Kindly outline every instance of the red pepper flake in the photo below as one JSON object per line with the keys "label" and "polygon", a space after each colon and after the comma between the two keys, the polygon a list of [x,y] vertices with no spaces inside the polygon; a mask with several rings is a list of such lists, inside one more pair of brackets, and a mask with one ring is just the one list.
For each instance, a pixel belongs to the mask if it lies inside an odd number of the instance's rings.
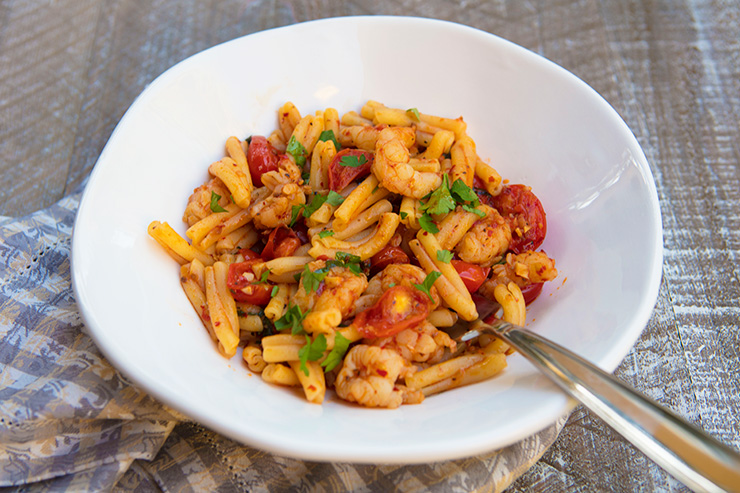
{"label": "red pepper flake", "polygon": [[216,321],[215,323],[214,321],[214,324],[216,327],[220,326],[221,322],[220,321]]}
{"label": "red pepper flake", "polygon": [[315,391],[316,389],[317,388],[313,385],[309,385],[308,389],[312,391]]}
{"label": "red pepper flake", "polygon": [[376,373],[382,377],[386,377],[387,375],[387,371],[385,370],[379,369],[375,371],[378,372]]}

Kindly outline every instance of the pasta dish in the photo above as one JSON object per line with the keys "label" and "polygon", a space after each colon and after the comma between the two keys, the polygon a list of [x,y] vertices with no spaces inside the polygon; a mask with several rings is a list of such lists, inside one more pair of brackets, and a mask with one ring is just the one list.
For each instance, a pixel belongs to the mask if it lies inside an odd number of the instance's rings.
{"label": "pasta dish", "polygon": [[180,284],[218,350],[229,359],[240,351],[247,368],[269,383],[300,388],[309,402],[323,403],[328,387],[341,399],[364,406],[390,408],[422,402],[427,396],[489,378],[504,370],[510,347],[492,336],[482,336],[460,354],[445,330],[460,318],[470,321],[478,319],[474,294],[497,304],[499,310],[492,315],[518,325],[525,324],[527,305],[540,294],[543,283],[557,277],[555,262],[539,249],[548,230],[543,206],[528,186],[508,183],[480,156],[462,118],[446,118],[368,101],[359,111],[340,115],[333,107],[303,116],[290,101],[277,110],[278,127],[268,136],[228,137],[223,158],[208,165],[209,179],[190,195],[182,217],[188,227],[183,238],[166,222],[152,221],[147,232],[180,264]]}

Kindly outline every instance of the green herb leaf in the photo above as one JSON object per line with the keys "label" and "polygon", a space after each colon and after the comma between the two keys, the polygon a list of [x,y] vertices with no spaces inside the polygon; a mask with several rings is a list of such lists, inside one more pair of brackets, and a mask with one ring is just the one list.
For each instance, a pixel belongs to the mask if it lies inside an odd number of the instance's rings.
{"label": "green herb leaf", "polygon": [[266,283],[269,275],[270,273],[270,269],[267,269],[260,277],[259,281],[258,281],[253,284],[259,284]]}
{"label": "green herb leaf", "polygon": [[319,137],[319,141],[332,141],[334,144],[336,152],[337,151],[341,150],[341,146],[337,139],[335,134],[334,134],[333,130],[326,130],[321,133]]}
{"label": "green herb leaf", "polygon": [[309,372],[306,363],[309,361],[317,361],[322,357],[327,345],[326,339],[323,333],[322,333],[317,336],[313,342],[307,334],[306,337],[306,344],[299,350],[300,368],[306,376],[309,376]]}
{"label": "green herb leaf", "polygon": [[327,357],[321,364],[327,372],[332,370],[341,363],[347,351],[351,341],[343,336],[340,332],[335,332],[334,346],[327,356]]}
{"label": "green herb leaf", "polygon": [[290,328],[291,330],[291,334],[295,335],[305,333],[302,326],[302,322],[309,311],[308,309],[304,314],[297,305],[290,305],[283,316],[274,322],[275,328],[280,331]]}
{"label": "green herb leaf", "polygon": [[450,189],[450,192],[457,202],[467,202],[478,203],[478,197],[474,190],[467,186],[460,178],[455,181]]}
{"label": "green herb leaf", "polygon": [[318,193],[313,195],[310,202],[304,206],[303,215],[304,217],[308,218],[322,206],[327,199],[327,197]]}
{"label": "green herb leaf", "polygon": [[356,168],[361,166],[367,162],[367,159],[363,153],[358,156],[354,155],[346,155],[341,158],[339,162],[340,165],[348,167]]}
{"label": "green herb leaf", "polygon": [[407,110],[406,111],[407,115],[417,122],[420,121],[420,114],[417,108],[411,108]]}
{"label": "green herb leaf", "polygon": [[218,202],[221,198],[222,197],[213,191],[211,192],[210,207],[211,211],[215,213],[222,212],[226,212],[228,211],[218,204]]}
{"label": "green herb leaf", "polygon": [[438,250],[437,253],[437,260],[446,263],[450,263],[453,257],[453,253],[451,251],[445,250]]}
{"label": "green herb leaf", "polygon": [[424,212],[419,218],[419,224],[422,229],[427,232],[433,234],[439,233],[439,229],[433,221],[430,215]]}
{"label": "green herb leaf", "polygon": [[331,190],[327,195],[314,194],[311,200],[308,204],[296,205],[292,206],[292,213],[290,226],[294,225],[302,209],[302,215],[307,218],[308,218],[322,206],[325,202],[329,202],[330,205],[336,206],[341,204],[344,199],[341,195]]}
{"label": "green herb leaf", "polygon": [[335,235],[333,230],[323,230],[319,232],[318,236],[321,238],[324,238]]}
{"label": "green herb leaf", "polygon": [[321,282],[325,279],[328,274],[328,269],[323,268],[315,271],[311,271],[308,264],[306,264],[301,277],[304,289],[307,295],[318,290]]}
{"label": "green herb leaf", "polygon": [[326,202],[330,205],[335,207],[341,205],[345,199],[342,195],[332,190],[328,194],[326,198]]}
{"label": "green herb leaf", "polygon": [[431,271],[426,277],[422,284],[414,284],[415,287],[426,294],[432,302],[435,302],[430,292],[430,290],[435,281],[442,275],[440,271]]}
{"label": "green herb leaf", "polygon": [[454,210],[456,205],[455,201],[450,192],[449,185],[449,180],[447,174],[444,174],[442,183],[439,188],[432,192],[426,203],[421,206],[421,210],[430,214],[445,214]]}
{"label": "green herb leaf", "polygon": [[334,255],[336,260],[328,260],[326,263],[327,267],[336,266],[348,268],[354,275],[360,275],[363,273],[362,268],[362,259],[358,256],[344,252],[338,252]]}
{"label": "green herb leaf", "polygon": [[276,296],[279,291],[279,287],[278,285],[274,285],[271,291],[271,298]]}
{"label": "green herb leaf", "polygon": [[305,208],[305,204],[302,204],[298,205],[293,205],[291,209],[291,219],[289,225],[291,227],[295,224],[297,220],[300,215],[301,211]]}
{"label": "green herb leaf", "polygon": [[408,217],[408,213],[401,211],[400,214],[400,218],[403,220],[407,218]]}
{"label": "green herb leaf", "polygon": [[294,159],[297,166],[301,167],[305,164],[308,153],[306,149],[293,135],[289,140],[286,149],[286,153],[290,154]]}
{"label": "green herb leaf", "polygon": [[473,206],[468,205],[466,204],[467,205],[462,205],[462,209],[468,212],[469,212],[473,213],[482,218],[485,217],[485,213],[482,211]]}

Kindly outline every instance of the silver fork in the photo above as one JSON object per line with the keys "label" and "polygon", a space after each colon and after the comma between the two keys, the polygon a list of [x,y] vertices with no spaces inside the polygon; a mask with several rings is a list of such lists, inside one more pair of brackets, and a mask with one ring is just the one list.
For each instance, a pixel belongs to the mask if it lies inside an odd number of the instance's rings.
{"label": "silver fork", "polygon": [[474,322],[459,322],[447,331],[458,344],[458,353],[481,334],[491,334],[498,337],[516,349],[563,390],[591,410],[671,475],[695,491],[740,491],[740,454],[629,387],[609,374],[565,348],[527,329],[502,321],[488,324],[478,320]]}

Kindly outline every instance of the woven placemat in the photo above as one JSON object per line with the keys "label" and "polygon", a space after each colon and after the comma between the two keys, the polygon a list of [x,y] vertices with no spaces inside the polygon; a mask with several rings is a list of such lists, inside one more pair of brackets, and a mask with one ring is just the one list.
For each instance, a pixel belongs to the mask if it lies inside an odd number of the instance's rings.
{"label": "woven placemat", "polygon": [[205,428],[160,403],[133,384],[107,362],[86,332],[75,302],[70,273],[70,249],[74,218],[81,197],[79,192],[42,211],[23,218],[0,218],[0,486],[26,491],[25,484],[37,491],[281,491],[501,491],[533,465],[556,439],[566,420],[566,416],[537,434],[504,449],[468,459],[410,466],[309,462],[277,456],[238,443]]}

